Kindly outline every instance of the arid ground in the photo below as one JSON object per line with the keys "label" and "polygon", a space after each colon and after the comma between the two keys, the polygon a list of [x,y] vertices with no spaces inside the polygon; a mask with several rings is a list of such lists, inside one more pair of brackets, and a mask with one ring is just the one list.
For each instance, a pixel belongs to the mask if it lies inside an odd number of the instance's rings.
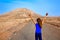
{"label": "arid ground", "polygon": [[[35,26],[28,15],[30,12],[32,16],[32,17],[34,20],[35,21],[37,17],[40,17],[41,19],[45,18],[43,17],[42,16],[37,14],[30,10],[25,8],[21,8],[23,9],[17,9],[7,13],[3,15],[0,15],[0,40],[35,40]],[[42,39],[45,40],[60,40],[60,17],[47,17],[47,18],[44,24],[43,23],[42,32]]]}

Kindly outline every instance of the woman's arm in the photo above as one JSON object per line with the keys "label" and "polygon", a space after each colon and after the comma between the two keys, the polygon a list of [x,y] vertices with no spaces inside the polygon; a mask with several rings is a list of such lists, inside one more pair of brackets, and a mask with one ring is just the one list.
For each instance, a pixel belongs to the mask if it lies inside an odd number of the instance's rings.
{"label": "woman's arm", "polygon": [[36,23],[33,19],[30,13],[29,16],[33,22],[35,25]]}
{"label": "woman's arm", "polygon": [[46,15],[42,21],[42,23],[43,25],[45,21],[47,16],[48,16],[48,13],[46,13]]}

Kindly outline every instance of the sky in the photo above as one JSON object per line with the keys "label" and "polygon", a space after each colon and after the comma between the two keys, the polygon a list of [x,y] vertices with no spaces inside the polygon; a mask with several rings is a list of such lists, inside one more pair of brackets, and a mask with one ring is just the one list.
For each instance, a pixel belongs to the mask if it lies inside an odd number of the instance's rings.
{"label": "sky", "polygon": [[43,17],[46,13],[47,11],[50,17],[51,16],[60,16],[60,0],[0,0],[0,15],[5,13],[8,12],[9,12],[18,8],[26,8],[31,10],[38,14],[42,15]]}

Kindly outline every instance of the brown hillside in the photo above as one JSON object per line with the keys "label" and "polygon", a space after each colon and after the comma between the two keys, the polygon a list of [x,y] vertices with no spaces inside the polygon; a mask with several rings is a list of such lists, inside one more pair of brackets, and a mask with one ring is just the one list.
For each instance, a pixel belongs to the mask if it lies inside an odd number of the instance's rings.
{"label": "brown hillside", "polygon": [[[43,17],[42,16],[37,14],[34,12],[30,10],[25,8],[20,8],[22,9],[17,9],[7,13],[3,15],[0,15],[0,40],[8,40],[8,39],[14,32],[18,31],[23,28],[27,23],[28,25],[29,20],[30,22],[30,17],[28,15],[30,12],[34,20],[35,19],[38,17],[45,18]],[[60,26],[60,17],[47,17],[47,19],[46,23],[59,27],[57,26]]]}

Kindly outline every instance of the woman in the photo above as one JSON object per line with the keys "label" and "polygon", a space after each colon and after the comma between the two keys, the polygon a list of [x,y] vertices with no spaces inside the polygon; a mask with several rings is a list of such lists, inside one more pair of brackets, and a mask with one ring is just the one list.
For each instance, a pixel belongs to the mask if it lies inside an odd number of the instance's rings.
{"label": "woman", "polygon": [[29,14],[29,15],[31,19],[35,25],[36,28],[35,33],[35,40],[42,40],[42,34],[41,36],[42,32],[41,33],[42,29],[42,25],[46,19],[46,18],[48,14],[47,12],[46,15],[42,21],[39,17],[38,19],[37,17],[36,24],[32,18],[31,14]]}

